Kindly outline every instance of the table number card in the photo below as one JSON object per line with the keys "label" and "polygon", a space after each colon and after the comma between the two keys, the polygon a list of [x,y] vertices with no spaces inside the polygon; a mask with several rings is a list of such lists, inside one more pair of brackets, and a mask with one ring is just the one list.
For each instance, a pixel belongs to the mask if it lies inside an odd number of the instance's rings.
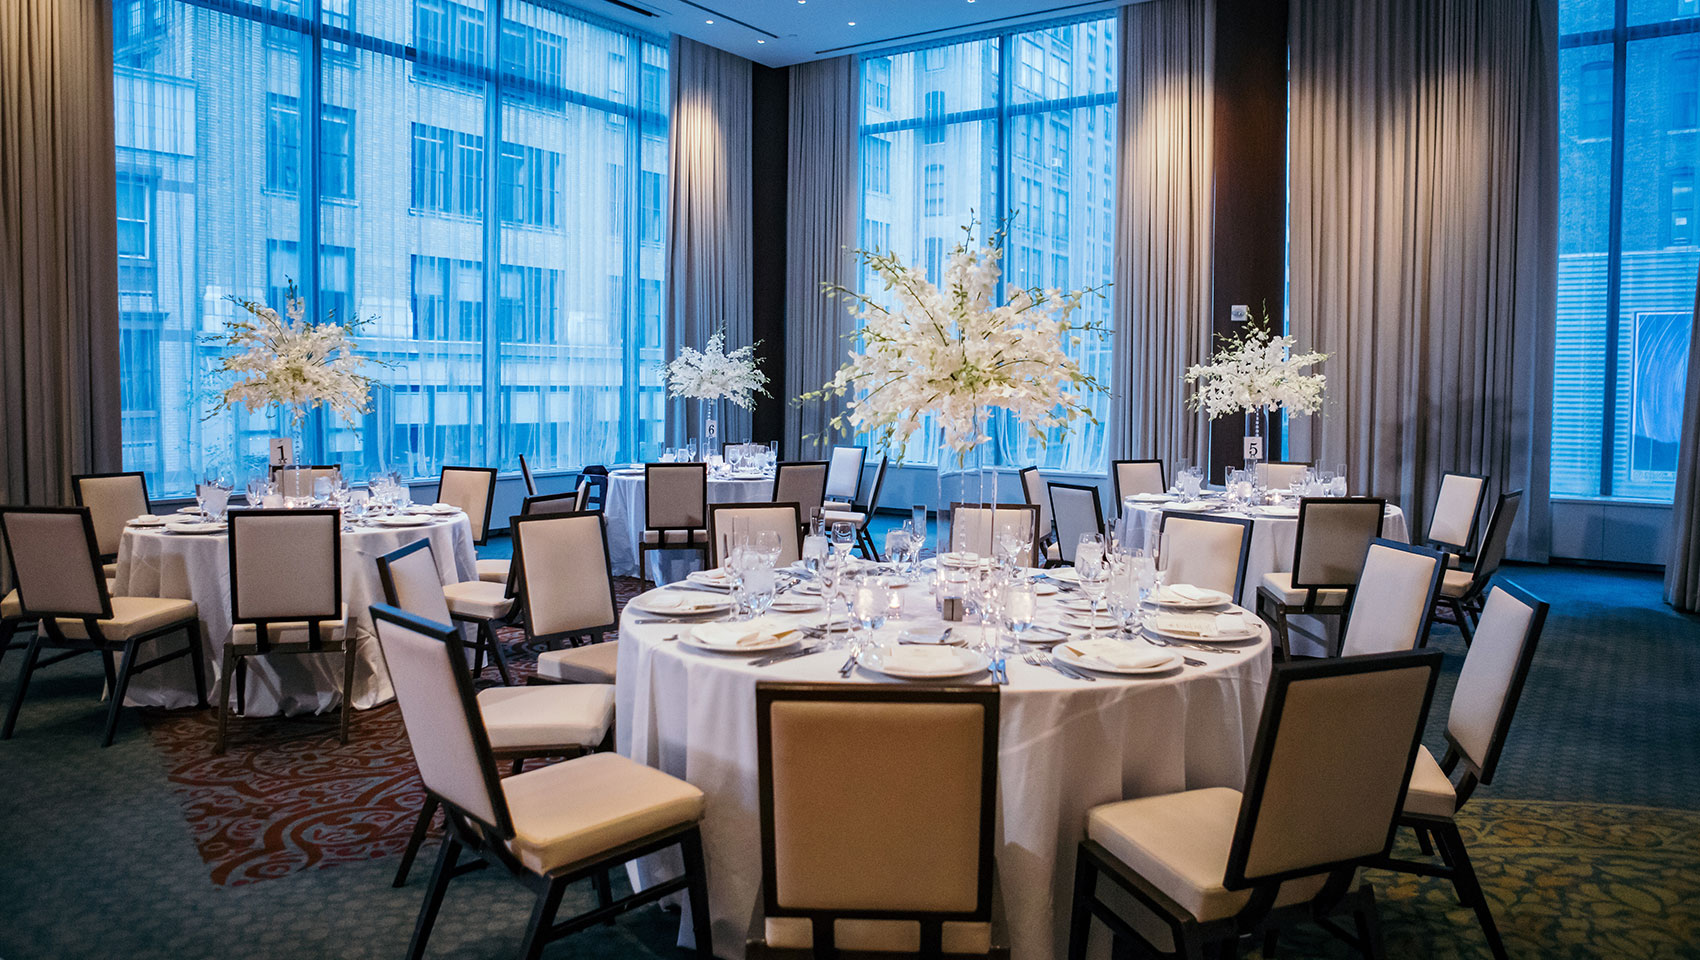
{"label": "table number card", "polygon": [[294,464],[292,439],[285,437],[275,437],[270,439],[270,465],[275,466],[284,466]]}
{"label": "table number card", "polygon": [[1249,461],[1263,460],[1263,438],[1259,436],[1246,436],[1244,440],[1244,458]]}

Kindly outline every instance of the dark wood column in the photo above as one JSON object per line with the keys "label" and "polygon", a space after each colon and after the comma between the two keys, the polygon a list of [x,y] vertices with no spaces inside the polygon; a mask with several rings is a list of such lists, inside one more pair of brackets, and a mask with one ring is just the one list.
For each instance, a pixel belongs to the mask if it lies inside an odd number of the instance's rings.
{"label": "dark wood column", "polygon": [[[788,143],[788,68],[752,67],[752,223],[753,337],[763,345],[757,350],[762,370],[768,377],[770,398],[758,398],[752,416],[752,440],[764,442],[783,439],[785,388],[785,339],[787,167]],[[782,456],[792,457],[793,451],[782,451]]]}

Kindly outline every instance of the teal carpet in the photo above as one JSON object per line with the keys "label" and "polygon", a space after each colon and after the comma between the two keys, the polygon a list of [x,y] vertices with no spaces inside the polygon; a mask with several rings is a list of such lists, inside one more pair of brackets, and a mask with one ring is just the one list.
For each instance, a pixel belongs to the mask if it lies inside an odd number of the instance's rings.
{"label": "teal carpet", "polygon": [[[1644,574],[1534,567],[1510,569],[1507,575],[1555,605],[1496,784],[1481,790],[1461,820],[1514,957],[1700,957],[1700,675],[1700,620],[1674,613],[1660,602],[1658,579]],[[43,958],[394,958],[405,948],[422,892],[423,869],[406,890],[388,886],[396,861],[388,848],[366,860],[344,858],[244,883],[214,882],[218,850],[192,828],[185,804],[199,803],[169,778],[199,717],[125,715],[114,747],[98,748],[100,668],[87,658],[38,673],[12,742],[0,743],[0,960]],[[530,905],[521,888],[488,871],[456,881],[432,942],[432,957],[495,958],[513,954]],[[1486,956],[1469,915],[1432,881],[1376,876],[1387,938],[1396,956]],[[551,947],[548,957],[675,958],[676,915],[648,908]],[[329,723],[298,718],[252,729],[251,777],[274,776],[295,749],[339,757]],[[1448,661],[1427,742],[1436,747],[1464,647],[1454,631],[1443,627],[1435,636]],[[355,739],[370,745],[397,735],[392,718],[373,710],[356,718]],[[1282,956],[1345,956],[1326,941],[1299,938]],[[356,824],[314,824],[315,841],[332,850]],[[20,656],[15,651],[0,666],[0,703],[12,697]]]}

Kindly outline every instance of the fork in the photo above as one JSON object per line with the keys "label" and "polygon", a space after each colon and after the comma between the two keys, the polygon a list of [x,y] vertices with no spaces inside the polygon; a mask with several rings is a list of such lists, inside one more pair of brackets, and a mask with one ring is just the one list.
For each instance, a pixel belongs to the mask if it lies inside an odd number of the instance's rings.
{"label": "fork", "polygon": [[1096,678],[1074,670],[1056,662],[1048,652],[1036,651],[1023,657],[1031,665],[1041,667],[1049,667],[1065,677],[1092,682],[1096,682]]}

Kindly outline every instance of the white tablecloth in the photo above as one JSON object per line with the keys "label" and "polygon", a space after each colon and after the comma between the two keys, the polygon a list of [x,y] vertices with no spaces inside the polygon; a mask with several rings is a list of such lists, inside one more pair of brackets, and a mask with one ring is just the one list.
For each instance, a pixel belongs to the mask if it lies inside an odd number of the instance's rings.
{"label": "white tablecloth", "polygon": [[[642,472],[633,474],[616,471],[610,474],[604,513],[607,522],[612,575],[634,577],[640,575],[637,558],[639,540],[644,530],[646,482]],[[709,503],[747,502],[766,501],[772,499],[772,477],[752,477],[729,479],[708,479],[707,496]],[[663,577],[652,582],[667,582],[681,577],[693,567],[690,556],[681,552],[651,556],[652,567],[660,567]]]}
{"label": "white tablecloth", "polygon": [[[202,626],[209,699],[215,699],[224,649],[232,633],[228,545],[226,535],[175,535],[156,529],[128,528],[120,544],[115,594],[190,599],[197,603]],[[341,533],[343,598],[356,629],[355,707],[365,710],[390,700],[394,695],[370,623],[369,606],[385,599],[376,563],[378,557],[427,536],[444,583],[476,579],[476,557],[469,518],[464,513],[416,528],[362,527]],[[339,704],[343,660],[335,655],[286,656],[250,658],[245,706],[249,716],[324,712]],[[187,660],[178,660],[137,675],[129,685],[125,703],[173,708],[194,705],[193,675]],[[288,576],[289,558],[278,558],[276,575]]]}
{"label": "white tablecloth", "polygon": [[[1241,787],[1270,669],[1267,629],[1258,642],[1235,654],[1178,650],[1207,664],[1147,679],[1119,679],[1103,674],[1096,683],[1078,681],[1010,657],[1000,700],[999,813],[995,845],[1000,906],[1017,960],[1064,956],[1075,854],[1090,807],[1117,800],[1211,786]],[[690,627],[682,624],[635,624],[622,621],[616,715],[619,752],[686,780],[706,794],[703,831],[716,955],[741,958],[753,910],[759,901],[761,873],[754,694],[758,680],[878,683],[882,677],[859,669],[845,682],[836,673],[847,654],[836,649],[762,668],[749,667],[746,658],[701,652],[667,640]],[[924,584],[910,589],[905,619],[887,625],[886,632],[938,620]],[[667,867],[651,859],[636,871],[640,880]],[[681,945],[691,946],[689,907],[681,925]],[[1038,619],[1055,623],[1056,608],[1047,600]]]}

